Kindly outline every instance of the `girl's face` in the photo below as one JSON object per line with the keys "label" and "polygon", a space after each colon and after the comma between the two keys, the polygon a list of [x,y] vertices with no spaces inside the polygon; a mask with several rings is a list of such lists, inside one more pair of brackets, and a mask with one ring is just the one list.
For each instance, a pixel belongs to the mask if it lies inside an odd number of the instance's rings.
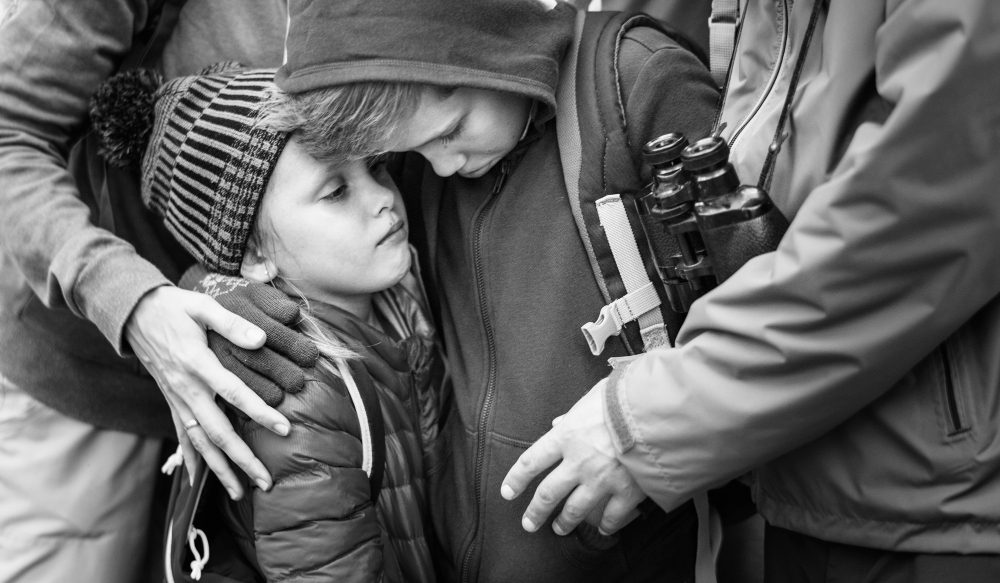
{"label": "girl's face", "polygon": [[479,178],[489,171],[517,145],[528,121],[530,102],[529,98],[509,93],[469,88],[458,88],[446,96],[439,90],[427,88],[423,91],[417,110],[409,120],[398,128],[391,149],[395,151],[416,151],[429,161],[437,175],[445,177],[455,174],[468,178]]}
{"label": "girl's face", "polygon": [[[365,312],[372,293],[383,290],[399,282],[408,271],[411,263],[406,215],[399,192],[381,163],[370,169],[365,162],[356,162],[333,168],[314,159],[292,137],[277,162],[259,209],[258,227],[261,246],[258,257],[267,262],[267,280],[279,275],[296,286],[307,298],[328,302],[358,314],[358,308]],[[249,248],[247,256],[257,252]]]}

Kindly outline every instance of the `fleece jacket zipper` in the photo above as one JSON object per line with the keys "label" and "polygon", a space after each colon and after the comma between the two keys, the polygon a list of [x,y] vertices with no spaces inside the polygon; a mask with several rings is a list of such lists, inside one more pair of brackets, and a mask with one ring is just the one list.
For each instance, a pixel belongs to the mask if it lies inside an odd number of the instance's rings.
{"label": "fleece jacket zipper", "polygon": [[506,158],[501,161],[498,175],[489,198],[477,215],[474,222],[473,256],[478,304],[488,349],[488,382],[477,425],[475,455],[474,479],[475,509],[473,535],[462,564],[461,575],[461,582],[471,581],[471,565],[478,546],[483,494],[482,480],[488,429],[495,399],[497,366],[496,359],[496,341],[486,302],[486,287],[482,257],[483,238],[487,216],[494,205],[510,170],[510,160]]}

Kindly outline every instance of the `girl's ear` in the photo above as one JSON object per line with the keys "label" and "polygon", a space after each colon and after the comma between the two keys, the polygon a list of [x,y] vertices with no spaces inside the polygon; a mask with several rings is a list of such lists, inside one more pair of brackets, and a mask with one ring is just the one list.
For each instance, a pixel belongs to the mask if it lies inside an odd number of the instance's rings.
{"label": "girl's ear", "polygon": [[247,279],[259,283],[267,283],[274,279],[278,274],[277,267],[273,262],[257,252],[255,249],[248,248],[242,260],[240,274]]}

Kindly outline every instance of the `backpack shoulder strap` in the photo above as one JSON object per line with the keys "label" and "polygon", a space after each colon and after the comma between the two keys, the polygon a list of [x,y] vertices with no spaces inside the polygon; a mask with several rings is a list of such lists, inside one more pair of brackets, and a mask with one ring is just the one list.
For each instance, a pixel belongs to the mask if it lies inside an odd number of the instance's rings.
{"label": "backpack shoulder strap", "polygon": [[579,12],[573,44],[562,65],[557,98],[557,130],[564,177],[573,213],[595,277],[607,304],[596,321],[582,328],[595,355],[601,352],[607,339],[617,334],[631,354],[670,343],[681,318],[669,309],[660,279],[656,273],[633,201],[626,191],[635,181],[636,164],[632,158],[626,134],[627,120],[617,67],[620,44],[626,33],[634,27],[645,26],[656,28],[705,60],[704,55],[683,37],[648,15],[614,12]]}

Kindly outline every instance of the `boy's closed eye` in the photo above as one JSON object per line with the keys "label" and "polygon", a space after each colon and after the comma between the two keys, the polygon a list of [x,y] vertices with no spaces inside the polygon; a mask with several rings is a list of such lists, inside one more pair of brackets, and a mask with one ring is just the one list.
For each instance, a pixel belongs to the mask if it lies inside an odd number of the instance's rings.
{"label": "boy's closed eye", "polygon": [[464,118],[458,120],[454,126],[453,126],[442,135],[437,138],[442,145],[447,145],[459,137],[464,127]]}

